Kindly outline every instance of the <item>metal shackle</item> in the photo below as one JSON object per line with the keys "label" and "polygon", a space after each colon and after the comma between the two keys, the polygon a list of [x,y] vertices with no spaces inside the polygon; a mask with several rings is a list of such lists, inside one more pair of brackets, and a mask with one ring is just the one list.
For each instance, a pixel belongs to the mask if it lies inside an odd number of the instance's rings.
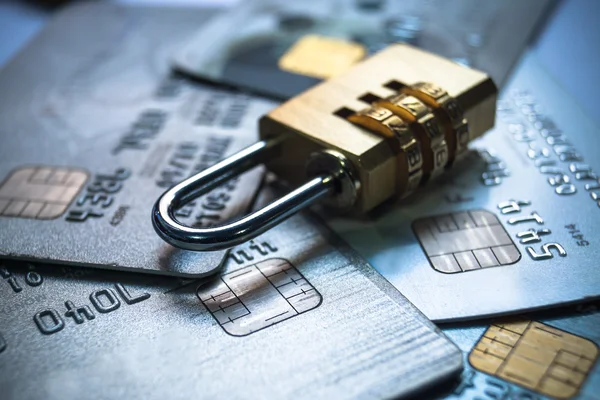
{"label": "metal shackle", "polygon": [[329,198],[329,203],[340,208],[351,206],[356,199],[358,184],[353,177],[352,167],[341,153],[329,150],[313,153],[307,164],[307,172],[311,179],[303,185],[264,207],[235,221],[208,228],[195,228],[181,224],[175,217],[175,210],[198,197],[202,196],[231,179],[261,164],[276,152],[282,140],[281,138],[258,142],[223,160],[174,186],[161,195],[153,207],[152,222],[156,233],[169,244],[182,249],[196,251],[210,251],[227,249],[252,239],[291,216],[325,198]]}

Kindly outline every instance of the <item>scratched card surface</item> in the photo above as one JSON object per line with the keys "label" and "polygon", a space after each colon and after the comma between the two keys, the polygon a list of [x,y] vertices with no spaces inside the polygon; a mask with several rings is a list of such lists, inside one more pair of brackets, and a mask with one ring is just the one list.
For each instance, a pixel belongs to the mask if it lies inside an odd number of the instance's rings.
{"label": "scratched card surface", "polygon": [[463,351],[466,366],[458,382],[437,391],[431,398],[464,399],[572,399],[587,400],[598,399],[600,391],[600,368],[598,360],[600,341],[600,304],[596,302],[551,311],[469,324],[456,324],[445,326],[443,330]]}
{"label": "scratched card surface", "polygon": [[600,253],[597,234],[600,217],[600,159],[596,156],[600,145],[600,131],[533,58],[529,56],[522,62],[498,103],[496,127],[471,145],[472,153],[439,180],[431,182],[410,200],[385,207],[363,220],[337,219],[331,225],[376,268],[432,320],[442,321],[508,313],[586,300],[600,296]]}
{"label": "scratched card surface", "polygon": [[536,26],[543,20],[554,2],[545,0],[524,1],[483,2],[475,0],[447,1],[440,0],[424,1],[345,0],[329,1],[316,0],[297,2],[274,0],[246,2],[227,11],[200,28],[198,32],[175,56],[175,66],[184,72],[200,78],[244,88],[281,99],[287,99],[305,90],[321,80],[337,75],[370,54],[396,42],[406,42],[485,71],[493,77],[497,84],[502,85],[530,38]]}
{"label": "scratched card surface", "polygon": [[[58,16],[0,75],[0,239],[0,257],[47,261],[116,269],[128,269],[165,274],[199,276],[212,272],[222,264],[225,252],[195,253],[175,249],[161,240],[154,232],[150,216],[152,206],[160,194],[172,185],[256,140],[256,119],[273,106],[269,102],[188,83],[169,74],[168,59],[175,45],[190,34],[208,14],[202,10],[127,9],[107,4],[87,4],[71,7]],[[261,171],[252,171],[177,212],[178,219],[189,225],[209,226],[246,210],[261,179]]]}
{"label": "scratched card surface", "polygon": [[394,398],[411,394],[458,375],[462,367],[462,354],[446,337],[379,274],[316,219],[298,214],[252,241],[232,250],[222,274],[210,280],[187,280],[64,267],[49,267],[6,263],[0,270],[0,383],[3,399],[66,398],[85,398],[92,392],[97,399],[230,398],[315,398],[319,399],[372,398]]}

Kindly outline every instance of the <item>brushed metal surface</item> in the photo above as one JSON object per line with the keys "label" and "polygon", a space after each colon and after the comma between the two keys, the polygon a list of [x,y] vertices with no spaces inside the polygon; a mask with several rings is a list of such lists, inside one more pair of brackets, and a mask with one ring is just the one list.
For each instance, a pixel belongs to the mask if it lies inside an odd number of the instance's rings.
{"label": "brushed metal surface", "polygon": [[[225,252],[197,253],[179,250],[163,242],[153,231],[150,215],[153,203],[165,189],[201,169],[257,140],[256,119],[274,106],[271,102],[191,83],[170,75],[168,61],[175,48],[203,21],[214,13],[208,9],[127,8],[110,4],[86,3],[68,7],[54,19],[36,39],[1,72],[0,80],[0,206],[5,212],[0,211],[0,258],[14,258],[174,275],[203,276],[221,267]],[[184,223],[208,225],[246,211],[262,178],[262,171],[255,170],[196,202],[195,206],[182,209],[178,216]],[[86,184],[62,199],[60,209],[45,213],[34,197],[40,196],[50,202],[63,194],[41,196],[44,191],[63,189],[51,185],[22,188],[27,183],[10,181],[10,174],[28,168],[44,171],[46,167],[65,167],[86,172]]]}
{"label": "brushed metal surface", "polygon": [[[457,374],[462,367],[461,352],[429,321],[369,265],[312,216],[300,213],[249,243],[231,250],[222,276],[209,280],[187,280],[67,267],[28,266],[21,263],[2,268],[0,286],[0,384],[4,399],[127,398],[135,399],[186,398],[389,398],[411,394]],[[15,291],[11,281],[22,289]]]}

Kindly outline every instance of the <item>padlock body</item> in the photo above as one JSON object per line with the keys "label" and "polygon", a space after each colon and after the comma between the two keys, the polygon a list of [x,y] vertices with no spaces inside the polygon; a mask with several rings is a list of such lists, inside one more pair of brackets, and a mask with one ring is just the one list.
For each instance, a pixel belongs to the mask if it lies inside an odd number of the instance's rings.
{"label": "padlock body", "polygon": [[[468,124],[468,141],[479,136],[494,126],[497,89],[493,82],[485,73],[463,66],[441,57],[405,44],[397,44],[387,48],[353,67],[345,73],[322,83],[291,99],[260,119],[259,130],[261,139],[271,139],[281,135],[285,137],[277,156],[267,162],[267,167],[292,185],[298,185],[306,180],[305,164],[311,153],[324,149],[333,149],[343,154],[353,165],[359,185],[358,198],[352,210],[361,213],[367,212],[388,199],[403,194],[398,192],[404,185],[399,183],[406,175],[406,171],[399,170],[399,154],[403,146],[394,145],[394,138],[385,136],[351,122],[349,116],[375,104],[386,104],[386,99],[393,99],[406,87],[423,82],[429,82],[443,89],[459,108]],[[424,98],[434,116],[443,110],[434,110],[436,103],[428,98]],[[420,144],[424,151],[440,151],[426,148],[433,145],[428,142]],[[416,124],[423,118],[406,123]],[[424,176],[436,171],[424,171]],[[450,147],[449,152],[458,152]],[[449,125],[441,121],[440,126]]]}

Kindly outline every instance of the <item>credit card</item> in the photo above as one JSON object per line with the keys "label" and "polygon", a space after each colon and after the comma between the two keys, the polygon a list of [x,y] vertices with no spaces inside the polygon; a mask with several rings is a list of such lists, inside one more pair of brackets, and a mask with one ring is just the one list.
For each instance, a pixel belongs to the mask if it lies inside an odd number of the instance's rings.
{"label": "credit card", "polygon": [[232,249],[222,275],[208,280],[186,280],[75,268],[14,265],[0,269],[0,339],[0,384],[4,398],[81,398],[93,393],[95,398],[160,399],[165,398],[393,398],[412,394],[459,374],[462,367],[462,353],[441,332],[370,266],[316,219],[301,213],[243,246]]}
{"label": "credit card", "polygon": [[197,34],[175,55],[174,64],[179,70],[198,78],[243,88],[280,99],[287,99],[326,79],[341,73],[363,58],[393,43],[406,42],[486,72],[501,86],[535,30],[555,3],[549,0],[488,2],[474,0],[446,1],[415,1],[353,0],[322,1],[316,0],[297,2],[274,0],[261,0],[244,3],[228,10],[201,27]]}
{"label": "credit card", "polygon": [[[179,250],[167,244],[156,235],[149,218],[153,204],[164,191],[181,180],[256,141],[256,119],[274,106],[271,102],[190,83],[169,72],[168,58],[174,50],[211,13],[198,9],[124,8],[109,4],[91,3],[71,7],[60,13],[34,41],[0,73],[0,257],[175,275],[202,276],[213,272],[221,266],[226,252],[199,253]],[[187,225],[210,226],[246,211],[262,178],[262,171],[256,169],[176,212],[177,217]]]}
{"label": "credit card", "polygon": [[430,398],[465,399],[543,399],[550,398],[588,400],[597,399],[600,392],[600,369],[598,363],[600,340],[600,304],[596,302],[556,310],[472,324],[457,324],[443,327],[443,331],[460,347],[464,354],[466,367],[458,381],[438,391]]}
{"label": "credit card", "polygon": [[433,321],[446,321],[496,315],[590,300],[600,296],[600,251],[597,225],[600,217],[600,159],[596,156],[600,145],[600,130],[536,60],[534,55],[527,55],[499,100],[496,127],[472,144],[472,153],[439,180],[431,182],[407,201],[388,205],[363,220],[341,218],[331,221],[332,226],[387,279]]}

